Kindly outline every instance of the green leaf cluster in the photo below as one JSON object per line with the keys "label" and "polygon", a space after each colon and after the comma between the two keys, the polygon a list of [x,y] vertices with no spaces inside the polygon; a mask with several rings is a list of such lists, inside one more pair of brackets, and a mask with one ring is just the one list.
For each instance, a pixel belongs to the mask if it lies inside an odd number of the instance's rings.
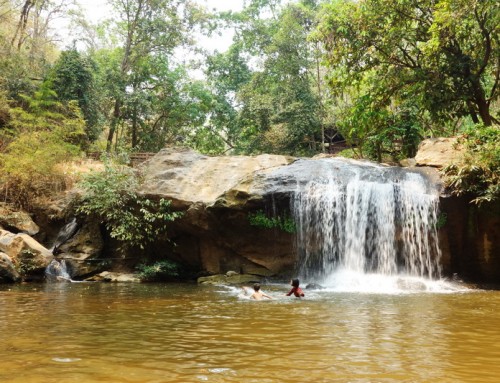
{"label": "green leaf cluster", "polygon": [[132,169],[122,166],[115,166],[107,162],[104,171],[91,173],[82,180],[79,185],[83,189],[83,194],[77,203],[77,212],[97,219],[105,225],[111,237],[116,239],[128,246],[144,248],[144,246],[160,237],[166,237],[168,223],[179,217],[182,213],[170,211],[170,201],[164,199],[152,200],[138,194],[139,181]]}
{"label": "green leaf cluster", "polygon": [[146,264],[139,264],[136,268],[139,274],[139,278],[144,282],[153,282],[166,280],[175,277],[179,276],[180,268],[178,264],[168,260],[161,260],[150,265]]}
{"label": "green leaf cluster", "polygon": [[258,212],[248,214],[248,218],[250,225],[262,228],[271,229],[276,228],[288,233],[292,234],[296,232],[296,226],[294,221],[292,217],[286,216],[278,216],[268,217],[262,210],[256,211]]}
{"label": "green leaf cluster", "polygon": [[466,151],[464,158],[460,163],[450,165],[443,169],[447,185],[455,195],[471,195],[474,197],[473,202],[479,205],[488,202],[500,200],[500,130],[495,127],[479,125],[470,128],[459,138],[459,143],[465,147]]}
{"label": "green leaf cluster", "polygon": [[342,134],[355,147],[359,155],[381,160],[398,152],[411,156],[420,140],[425,137],[457,134],[466,120],[487,125],[498,125],[498,106],[500,71],[500,45],[499,32],[500,8],[496,0],[363,0],[332,0],[320,10],[321,21],[313,37],[323,44],[328,82],[332,93],[336,125]]}

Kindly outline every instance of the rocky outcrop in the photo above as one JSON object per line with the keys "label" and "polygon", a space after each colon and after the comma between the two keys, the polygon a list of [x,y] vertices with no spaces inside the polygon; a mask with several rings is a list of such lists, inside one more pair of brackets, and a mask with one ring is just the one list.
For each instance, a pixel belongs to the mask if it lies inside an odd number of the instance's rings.
{"label": "rocky outcrop", "polygon": [[[426,166],[426,173],[442,190],[440,201],[440,245],[442,254],[441,261],[445,275],[454,275],[471,282],[495,284],[500,283],[500,202],[491,202],[480,207],[471,203],[472,197],[463,196],[458,197],[448,194],[442,185],[443,180],[439,170],[447,165],[459,162],[463,159],[465,150],[459,143],[456,138],[436,138],[422,141],[415,159],[417,166]],[[428,167],[433,167],[439,169],[435,170]]]}
{"label": "rocky outcrop", "polygon": [[463,157],[465,151],[458,141],[457,137],[453,137],[449,138],[438,138],[426,139],[420,143],[415,160],[417,166],[426,166],[442,168],[448,165],[459,162]]}
{"label": "rocky outcrop", "polygon": [[205,156],[188,149],[164,149],[141,167],[145,180],[142,191],[146,194],[167,197],[173,201],[174,207],[183,208],[190,207],[194,205],[213,206],[221,197],[225,196],[225,206],[240,206],[242,201],[252,198],[250,189],[258,180],[259,176],[279,167],[287,165],[295,160],[294,158],[276,155],[242,156],[211,157]]}
{"label": "rocky outcrop", "polygon": [[168,248],[174,253],[173,257],[195,270],[201,270],[213,274],[224,273],[231,270],[259,272],[263,275],[275,275],[286,269],[293,269],[294,262],[293,249],[293,238],[290,234],[275,230],[263,230],[249,224],[248,213],[265,207],[269,193],[265,189],[267,176],[277,169],[296,160],[290,157],[268,155],[254,156],[210,157],[201,155],[190,150],[180,150],[164,149],[141,167],[145,180],[142,193],[155,198],[164,197],[172,200],[172,208],[184,211],[182,218],[176,220],[169,231],[170,236],[177,246],[172,248],[167,244],[156,244],[155,249],[158,253]]}
{"label": "rocky outcrop", "polygon": [[32,219],[30,215],[24,211],[20,211],[14,208],[10,205],[5,203],[0,203],[0,226],[7,230],[18,233],[25,233],[29,235],[34,235],[39,232],[39,228]]}
{"label": "rocky outcrop", "polygon": [[38,277],[43,276],[45,268],[46,268],[53,258],[52,253],[47,249],[31,237],[26,234],[15,234],[4,230],[0,230],[0,251],[6,254],[11,260],[19,274],[25,279],[37,278]]}
{"label": "rocky outcrop", "polygon": [[[313,179],[319,179],[329,172],[335,171],[335,177],[348,179],[357,176],[350,166],[336,165],[333,170],[328,158],[312,159],[298,159],[281,156],[233,157],[208,157],[190,151],[165,149],[141,168],[146,181],[142,192],[148,196],[172,198],[174,208],[184,211],[184,215],[173,224],[169,233],[177,246],[159,245],[155,249],[159,251],[168,247],[173,256],[196,269],[216,275],[235,269],[238,273],[262,276],[290,275],[296,263],[295,237],[278,229],[268,229],[252,226],[249,222],[249,215],[257,211],[272,211],[274,215],[289,211],[291,197],[299,184],[304,184]],[[441,220],[447,221],[440,231],[443,269],[447,275],[459,274],[469,276],[472,281],[500,279],[500,270],[497,266],[498,243],[500,237],[494,228],[498,227],[496,215],[472,225],[457,227],[457,222],[472,222],[477,216],[472,206],[467,203],[460,205],[457,198],[446,194],[443,186],[439,168],[460,160],[464,152],[455,139],[431,139],[423,142],[415,160],[411,162],[411,171],[422,173],[443,191]],[[403,170],[387,166],[387,173],[396,173]]]}
{"label": "rocky outcrop", "polygon": [[0,283],[10,283],[19,281],[21,278],[14,265],[10,257],[6,254],[0,252]]}
{"label": "rocky outcrop", "polygon": [[[195,269],[214,274],[223,274],[230,270],[262,276],[290,276],[294,271],[297,260],[297,250],[294,235],[277,228],[268,228],[251,225],[251,215],[258,212],[276,217],[290,217],[291,200],[299,188],[313,180],[320,180],[330,176],[344,183],[360,175],[370,180],[373,163],[329,158],[301,159],[270,155],[251,157],[240,156],[211,158],[186,150],[163,150],[141,168],[145,181],[142,193],[155,198],[173,198],[173,207],[184,211],[184,216],[174,222],[169,232],[171,239],[178,245],[170,249],[177,259],[187,263]],[[386,166],[379,169],[376,179],[405,178],[406,171],[400,168]],[[159,253],[163,246],[156,244]]]}
{"label": "rocky outcrop", "polygon": [[482,283],[498,285],[500,281],[500,202],[485,204],[479,207],[471,203],[468,197],[453,197],[449,196],[441,198],[441,212],[444,222],[440,232],[441,236],[440,241],[443,254],[443,262],[448,275],[456,275],[460,278],[473,283]]}

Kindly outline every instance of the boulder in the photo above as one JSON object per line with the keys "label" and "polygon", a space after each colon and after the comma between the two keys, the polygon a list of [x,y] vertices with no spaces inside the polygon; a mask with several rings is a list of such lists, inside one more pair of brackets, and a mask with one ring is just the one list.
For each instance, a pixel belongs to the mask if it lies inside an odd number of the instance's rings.
{"label": "boulder", "polygon": [[51,252],[35,240],[26,234],[14,234],[5,230],[0,230],[0,251],[9,256],[16,268],[23,277],[35,277],[44,275],[45,268],[49,265],[53,258],[53,256]]}
{"label": "boulder", "polygon": [[124,273],[112,272],[106,271],[101,273],[87,279],[85,280],[88,281],[113,282],[117,282],[136,283],[141,282],[140,278],[136,274]]}
{"label": "boulder", "polygon": [[212,275],[213,276],[201,277],[196,281],[200,284],[219,285],[238,285],[248,283],[256,283],[260,282],[260,278],[259,278],[254,275],[242,274],[230,275],[222,274]]}
{"label": "boulder", "polygon": [[465,150],[459,143],[457,137],[452,137],[450,138],[437,138],[427,139],[421,142],[419,146],[418,151],[415,157],[416,166],[426,166],[442,168],[446,166],[460,161],[463,157]]}
{"label": "boulder", "polygon": [[275,155],[242,156],[208,157],[195,152],[189,149],[176,149],[168,148],[161,151],[140,168],[144,176],[143,193],[150,195],[164,196],[173,200],[175,207],[187,207],[197,203],[212,207],[221,196],[230,194],[232,198],[226,198],[226,205],[237,204],[243,199],[249,198],[250,190],[255,174],[289,164],[295,160],[290,157]]}
{"label": "boulder", "polygon": [[39,232],[39,228],[32,219],[30,215],[26,212],[15,209],[10,205],[5,203],[0,203],[0,226],[7,230],[24,233],[30,235],[34,235]]}
{"label": "boulder", "polygon": [[16,282],[20,280],[20,276],[10,258],[7,254],[0,252],[0,283],[9,283]]}

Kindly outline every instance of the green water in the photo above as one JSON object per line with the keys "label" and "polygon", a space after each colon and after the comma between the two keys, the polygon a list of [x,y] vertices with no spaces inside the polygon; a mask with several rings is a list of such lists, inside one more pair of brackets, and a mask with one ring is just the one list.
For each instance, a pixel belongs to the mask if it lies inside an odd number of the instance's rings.
{"label": "green water", "polygon": [[161,284],[62,284],[0,286],[0,382],[142,382],[260,382],[498,382],[500,375],[500,292],[481,291],[444,294],[423,293],[402,295],[320,292],[309,294],[305,300],[282,297],[288,286],[263,286],[278,299],[266,303],[239,299],[236,293],[221,287]]}

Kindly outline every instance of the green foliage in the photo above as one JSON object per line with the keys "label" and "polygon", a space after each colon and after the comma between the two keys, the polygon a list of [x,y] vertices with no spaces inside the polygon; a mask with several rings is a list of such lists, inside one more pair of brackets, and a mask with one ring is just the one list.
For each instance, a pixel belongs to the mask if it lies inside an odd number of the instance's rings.
{"label": "green foliage", "polygon": [[458,195],[470,194],[475,197],[472,202],[480,205],[487,202],[500,200],[500,130],[496,127],[487,127],[480,125],[468,129],[459,140],[459,144],[463,144],[467,151],[461,163],[449,165],[443,171],[446,177],[446,182],[453,194]]}
{"label": "green foliage", "polygon": [[268,217],[262,210],[256,211],[258,212],[248,214],[248,218],[250,225],[263,228],[269,229],[276,228],[288,233],[292,234],[296,232],[296,226],[294,221],[291,217],[285,216]]}
{"label": "green foliage", "polygon": [[104,171],[89,174],[79,184],[85,193],[77,203],[77,212],[97,218],[105,225],[111,236],[127,245],[143,248],[148,243],[152,242],[159,236],[165,235],[168,224],[182,214],[170,211],[170,201],[162,199],[154,201],[142,196],[137,193],[139,182],[132,169],[125,167],[118,167],[106,162]]}
{"label": "green foliage", "polygon": [[63,104],[56,100],[54,91],[50,87],[50,83],[44,82],[37,92],[31,97],[22,95],[23,105],[12,107],[8,104],[4,106],[8,116],[5,126],[0,132],[0,139],[6,147],[0,154],[0,187],[6,199],[19,206],[29,207],[35,197],[45,196],[64,189],[70,181],[65,175],[59,165],[76,157],[80,152],[80,145],[85,144],[83,127],[84,123],[77,106],[73,103]]}
{"label": "green foliage", "polygon": [[[208,59],[207,76],[216,96],[215,113],[210,115],[209,129],[220,137],[219,143],[237,153],[257,153],[261,152],[299,154],[309,154],[321,151],[321,126],[323,122],[323,109],[320,91],[321,81],[317,67],[319,63],[319,52],[314,42],[309,41],[307,37],[315,21],[316,1],[302,1],[297,4],[282,6],[280,1],[251,1],[239,14],[231,14],[231,21],[236,25],[237,33],[233,44],[227,52],[222,54],[218,53]],[[258,65],[248,65],[255,60]]]}
{"label": "green foliage", "polygon": [[19,262],[17,266],[18,272],[22,275],[28,275],[43,266],[39,262],[35,253],[28,249],[26,249],[21,251]]}
{"label": "green foliage", "polygon": [[440,213],[437,218],[435,225],[438,230],[442,228],[446,225],[447,221],[447,214],[444,213]]}
{"label": "green foliage", "polygon": [[95,62],[88,57],[83,56],[75,49],[63,51],[51,71],[50,77],[58,99],[62,101],[66,101],[76,100],[82,112],[86,125],[86,132],[87,136],[90,141],[95,141],[100,134],[101,112],[99,108],[95,77],[94,73],[97,72],[97,66]]}
{"label": "green foliage", "polygon": [[178,264],[168,260],[162,260],[155,263],[151,265],[143,264],[138,265],[136,268],[138,271],[140,280],[146,282],[161,281],[166,280],[170,278],[179,276],[179,272],[180,268]]}
{"label": "green foliage", "polygon": [[496,59],[500,54],[499,26],[500,12],[497,1],[433,0],[333,0],[321,9],[322,21],[313,37],[323,43],[330,89],[335,98],[337,124],[342,133],[364,155],[381,161],[385,153],[391,156],[401,150],[406,155],[413,156],[417,145],[422,136],[450,135],[457,132],[447,129],[465,116],[489,126],[495,122],[495,102],[498,98],[500,61]]}

